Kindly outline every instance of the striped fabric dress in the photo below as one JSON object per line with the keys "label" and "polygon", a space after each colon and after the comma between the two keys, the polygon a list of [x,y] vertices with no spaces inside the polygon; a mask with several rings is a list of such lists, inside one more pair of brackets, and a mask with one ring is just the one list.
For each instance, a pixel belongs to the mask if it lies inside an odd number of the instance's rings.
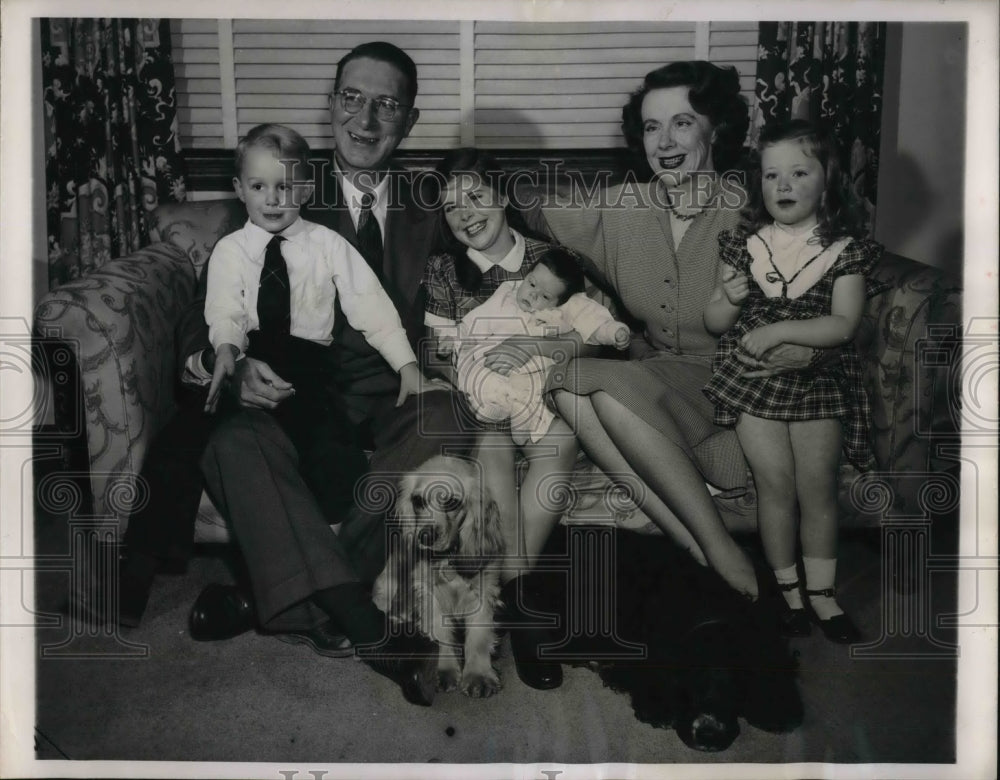
{"label": "striped fabric dress", "polygon": [[644,323],[643,339],[634,339],[629,361],[583,358],[570,362],[565,372],[550,375],[550,389],[564,389],[579,395],[606,392],[685,451],[708,482],[722,489],[742,488],[747,482],[747,466],[734,431],[715,424],[713,406],[701,390],[712,376],[711,365],[718,340],[704,328],[703,313],[716,284],[719,265],[718,235],[738,225],[740,203],[728,203],[721,197],[692,220],[679,245],[675,246],[668,212],[662,206],[664,196],[653,191],[657,184],[631,185],[606,189],[599,206],[569,208],[555,204],[543,210],[545,220],[556,239],[590,259],[593,268],[616,292],[631,315]]}

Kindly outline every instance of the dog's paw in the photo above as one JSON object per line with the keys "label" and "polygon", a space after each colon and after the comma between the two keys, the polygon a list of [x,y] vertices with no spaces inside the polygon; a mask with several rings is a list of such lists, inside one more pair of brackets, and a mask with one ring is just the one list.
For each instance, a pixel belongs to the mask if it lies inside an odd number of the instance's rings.
{"label": "dog's paw", "polygon": [[459,686],[461,674],[458,669],[438,669],[438,691],[445,692],[450,692],[456,690]]}
{"label": "dog's paw", "polygon": [[467,671],[462,678],[461,689],[464,694],[472,698],[488,698],[501,690],[502,684],[497,672],[491,669],[489,673],[472,673]]}

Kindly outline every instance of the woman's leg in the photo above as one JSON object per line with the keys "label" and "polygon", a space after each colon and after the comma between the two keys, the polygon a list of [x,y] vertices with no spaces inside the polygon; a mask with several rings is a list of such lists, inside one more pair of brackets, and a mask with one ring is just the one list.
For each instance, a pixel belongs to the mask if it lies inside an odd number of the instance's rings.
{"label": "woman's leg", "polygon": [[741,446],[750,466],[758,496],[758,523],[765,556],[772,569],[779,570],[796,565],[796,467],[789,432],[789,424],[782,421],[767,420],[744,413],[740,415],[736,427]]}
{"label": "woman's leg", "polygon": [[509,433],[502,431],[484,431],[479,434],[474,454],[482,469],[484,485],[489,489],[497,503],[500,514],[505,548],[506,563],[501,575],[502,582],[506,582],[517,574],[517,558],[521,553],[523,545],[518,516],[519,512],[515,468],[515,447]]}
{"label": "woman's leg", "polygon": [[[606,393],[599,392],[587,397],[576,396],[564,391],[556,394],[556,403],[564,419],[573,420],[579,441],[597,465],[610,474],[635,474],[648,489],[641,499],[642,508],[667,533],[675,538],[688,537],[688,546],[703,551],[704,559],[737,591],[756,597],[758,592],[753,565],[748,556],[728,534],[702,478],[681,444],[682,438],[679,430],[673,439],[662,434]],[[677,529],[677,518],[683,525],[684,529]]]}
{"label": "woman's leg", "polygon": [[566,423],[557,417],[553,421],[545,435],[538,443],[525,445],[522,450],[528,462],[528,469],[520,489],[520,504],[526,562],[529,567],[534,565],[553,528],[566,509],[570,492],[569,487],[578,450],[576,438]]}
{"label": "woman's leg", "polygon": [[576,432],[578,441],[593,462],[607,475],[615,475],[630,484],[639,484],[643,490],[634,499],[646,515],[656,523],[659,528],[679,546],[687,551],[702,565],[708,565],[705,555],[691,533],[677,517],[643,481],[624,458],[603,427],[594,409],[589,396],[577,396],[565,391],[556,391],[555,400],[561,414],[568,415]]}

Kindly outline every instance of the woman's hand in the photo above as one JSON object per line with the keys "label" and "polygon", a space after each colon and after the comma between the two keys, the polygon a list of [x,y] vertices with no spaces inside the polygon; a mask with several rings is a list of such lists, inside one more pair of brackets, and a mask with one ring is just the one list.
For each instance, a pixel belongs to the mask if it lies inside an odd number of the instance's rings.
{"label": "woman's hand", "polygon": [[530,359],[536,357],[544,357],[552,359],[556,364],[562,364],[588,351],[579,332],[574,331],[551,338],[539,338],[528,336],[511,336],[487,352],[483,365],[505,376],[523,365]]}
{"label": "woman's hand", "polygon": [[539,340],[533,337],[513,336],[506,339],[487,352],[484,361],[484,365],[491,370],[505,376],[524,365],[532,356],[537,356],[539,352],[536,346]]}
{"label": "woman's hand", "polygon": [[733,306],[740,306],[749,294],[749,286],[748,277],[727,264],[723,264],[721,275],[721,284],[726,297]]}
{"label": "woman's hand", "polygon": [[759,359],[769,350],[784,342],[785,337],[780,323],[773,324],[760,327],[750,331],[741,338],[741,346],[751,355]]}

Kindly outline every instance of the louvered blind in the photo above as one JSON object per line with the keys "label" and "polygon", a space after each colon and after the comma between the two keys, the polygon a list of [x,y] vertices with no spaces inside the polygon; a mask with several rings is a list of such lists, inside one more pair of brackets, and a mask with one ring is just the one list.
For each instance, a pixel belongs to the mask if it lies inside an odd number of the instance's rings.
{"label": "louvered blind", "polygon": [[[332,147],[326,96],[332,86],[337,60],[358,43],[378,39],[391,41],[406,50],[419,65],[421,118],[402,150],[442,150],[460,145],[463,120],[467,139],[482,147],[521,149],[608,149],[622,147],[621,107],[649,70],[671,61],[701,57],[738,68],[745,96],[753,103],[758,34],[756,22],[669,23],[623,22],[537,23],[477,21],[245,20],[175,19],[170,22],[177,80],[181,144],[187,149],[231,148],[235,138],[259,123],[273,121],[293,126],[316,148]],[[220,59],[220,28],[224,50]]]}
{"label": "louvered blind", "polygon": [[748,22],[712,22],[710,26],[708,60],[716,65],[725,66],[734,66],[740,74],[741,90],[751,107],[754,100],[754,87],[758,50],[758,24],[755,20]]}
{"label": "louvered blind", "polygon": [[221,104],[218,23],[215,19],[170,19],[172,54],[175,72],[175,90],[180,141],[183,149],[220,148],[225,147]]}
{"label": "louvered blind", "polygon": [[692,59],[695,55],[695,25],[691,23],[553,23],[549,24],[477,22],[475,26],[475,132],[477,145],[496,148],[602,148],[622,146],[621,110],[630,92],[639,87],[646,72],[671,60]]}
{"label": "louvered blind", "polygon": [[233,20],[233,38],[238,134],[242,136],[254,125],[265,122],[280,122],[297,130],[316,148],[332,147],[327,97],[333,86],[336,64],[342,56],[359,44],[373,40],[385,40],[403,48],[418,66],[420,119],[401,149],[440,148],[454,146],[459,138],[459,83],[458,22],[384,22],[317,20]]}

